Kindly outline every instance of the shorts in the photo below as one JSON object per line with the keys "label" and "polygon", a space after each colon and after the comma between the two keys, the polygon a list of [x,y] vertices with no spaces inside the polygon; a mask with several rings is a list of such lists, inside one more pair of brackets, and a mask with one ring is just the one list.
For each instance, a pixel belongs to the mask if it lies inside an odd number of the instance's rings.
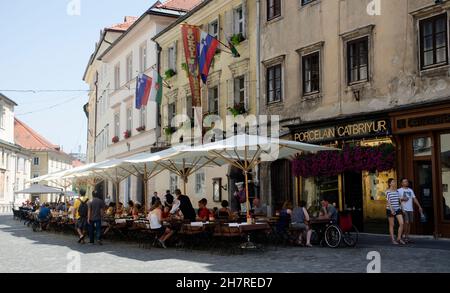
{"label": "shorts", "polygon": [[87,218],[83,217],[81,217],[77,219],[76,224],[76,228],[79,229],[85,229],[87,226]]}
{"label": "shorts", "polygon": [[405,211],[403,212],[405,223],[414,223],[414,212],[409,211]]}
{"label": "shorts", "polygon": [[151,231],[156,233],[158,238],[162,236],[165,233],[166,229],[165,227],[163,227],[156,229],[151,229],[153,230]]}
{"label": "shorts", "polygon": [[400,209],[395,212],[395,214],[392,214],[390,209],[387,209],[387,216],[388,218],[393,217],[395,217],[399,215],[402,215],[402,210]]}
{"label": "shorts", "polygon": [[308,228],[306,224],[302,223],[292,223],[291,226],[291,228],[301,230],[307,230],[307,228]]}

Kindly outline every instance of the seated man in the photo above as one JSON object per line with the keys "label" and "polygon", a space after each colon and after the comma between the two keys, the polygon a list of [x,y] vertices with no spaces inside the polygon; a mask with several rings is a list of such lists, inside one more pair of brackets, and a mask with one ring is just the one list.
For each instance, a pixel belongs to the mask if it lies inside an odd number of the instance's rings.
{"label": "seated man", "polygon": [[199,207],[198,214],[196,218],[196,220],[201,221],[207,221],[209,220],[210,212],[208,208],[206,207],[207,203],[207,200],[204,198],[198,202]]}
{"label": "seated man", "polygon": [[338,221],[338,214],[337,210],[335,206],[329,203],[329,199],[327,198],[325,198],[321,200],[322,208],[321,214],[323,214],[323,216],[321,216],[321,218],[326,219],[330,219],[333,223],[337,223]]}
{"label": "seated man", "polygon": [[39,210],[38,219],[41,224],[41,229],[44,229],[46,225],[49,221],[51,216],[51,210],[48,203],[41,206],[41,208]]}
{"label": "seated man", "polygon": [[261,203],[261,201],[259,198],[255,198],[253,201],[253,214],[256,216],[267,216],[267,206]]}

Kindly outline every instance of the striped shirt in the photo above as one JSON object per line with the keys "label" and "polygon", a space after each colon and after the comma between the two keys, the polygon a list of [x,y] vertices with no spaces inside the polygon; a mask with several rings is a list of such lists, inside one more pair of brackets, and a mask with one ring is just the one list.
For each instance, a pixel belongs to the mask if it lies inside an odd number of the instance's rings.
{"label": "striped shirt", "polygon": [[391,209],[391,205],[395,212],[401,209],[400,202],[400,197],[398,191],[394,191],[388,190],[386,192],[387,202],[387,209],[389,210]]}

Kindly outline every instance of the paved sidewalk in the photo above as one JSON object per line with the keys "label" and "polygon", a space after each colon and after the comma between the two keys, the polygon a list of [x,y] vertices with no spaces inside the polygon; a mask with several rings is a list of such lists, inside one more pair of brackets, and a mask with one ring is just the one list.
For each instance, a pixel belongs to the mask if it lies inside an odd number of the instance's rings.
{"label": "paved sidewalk", "polygon": [[216,272],[329,272],[333,273],[358,272],[366,272],[368,263],[367,254],[373,250],[381,254],[381,272],[450,272],[450,242],[424,239],[417,239],[415,244],[405,247],[392,247],[387,236],[362,235],[358,248],[348,248],[332,249],[317,247],[311,249],[303,248],[282,248],[261,253],[247,253],[243,255],[222,256],[205,252],[187,252],[174,249],[161,249],[143,250],[133,243],[113,242],[106,242],[104,246],[78,245],[74,236],[34,231],[8,216],[0,216],[0,272],[66,272],[71,271],[74,257],[80,256],[80,269],[82,273],[103,272],[128,272],[132,273],[155,272],[161,273]]}

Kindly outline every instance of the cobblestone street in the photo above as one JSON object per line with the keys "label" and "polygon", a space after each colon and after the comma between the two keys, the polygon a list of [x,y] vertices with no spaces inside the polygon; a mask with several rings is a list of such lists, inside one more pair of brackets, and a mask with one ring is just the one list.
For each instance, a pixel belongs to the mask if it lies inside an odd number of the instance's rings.
{"label": "cobblestone street", "polygon": [[263,253],[252,252],[241,255],[224,256],[200,251],[189,252],[173,249],[156,249],[146,250],[133,243],[113,242],[105,242],[104,246],[77,245],[75,237],[68,235],[40,232],[35,232],[10,216],[2,215],[0,219],[0,272],[49,272],[67,272],[74,253],[78,252],[81,259],[81,272],[86,273],[99,272],[174,273],[227,272],[259,272],[263,273],[282,272],[365,272],[368,264],[367,255],[371,250],[381,253],[381,272],[450,272],[450,241],[443,240],[416,239],[415,244],[405,247],[393,247],[389,244],[388,237],[382,236],[363,235],[358,248],[352,249],[347,248],[333,249],[316,247],[311,249],[299,248],[285,248],[271,249]]}

